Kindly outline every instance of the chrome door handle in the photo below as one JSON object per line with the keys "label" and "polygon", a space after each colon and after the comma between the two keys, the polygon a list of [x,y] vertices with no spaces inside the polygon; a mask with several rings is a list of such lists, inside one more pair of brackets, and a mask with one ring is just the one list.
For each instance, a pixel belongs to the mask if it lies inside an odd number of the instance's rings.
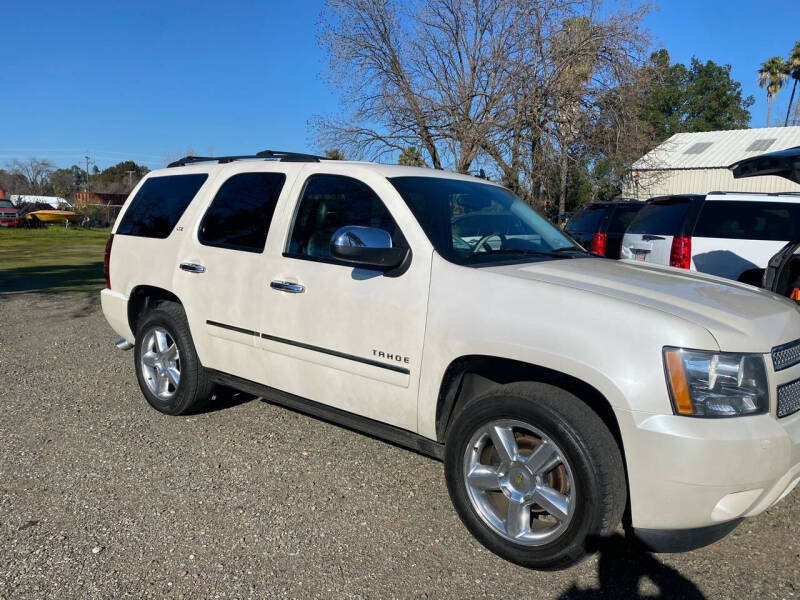
{"label": "chrome door handle", "polygon": [[182,270],[193,273],[204,273],[206,270],[204,266],[195,263],[191,263],[185,262],[187,263],[180,263],[179,268]]}
{"label": "chrome door handle", "polygon": [[301,284],[280,280],[274,280],[270,282],[270,287],[276,290],[283,291],[291,293],[301,293],[305,291],[305,286]]}

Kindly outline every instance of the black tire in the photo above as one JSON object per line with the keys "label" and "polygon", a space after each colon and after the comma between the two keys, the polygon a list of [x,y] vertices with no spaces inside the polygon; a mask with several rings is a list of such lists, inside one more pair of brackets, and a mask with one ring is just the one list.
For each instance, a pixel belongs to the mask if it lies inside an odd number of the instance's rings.
{"label": "black tire", "polygon": [[[140,318],[137,328],[134,356],[137,379],[143,394],[150,405],[160,412],[171,415],[183,415],[201,410],[213,396],[214,385],[209,379],[197,355],[192,339],[185,313],[181,305],[174,302],[165,301],[157,304]],[[166,400],[160,398],[151,391],[145,380],[141,358],[143,350],[142,343],[150,331],[157,327],[166,330],[178,349],[180,356],[180,378],[179,383],[172,396]]]}
{"label": "black tire", "polygon": [[[484,546],[504,559],[529,568],[547,570],[564,568],[580,561],[588,553],[587,544],[593,545],[599,537],[611,535],[620,523],[626,504],[627,490],[623,463],[619,448],[607,426],[587,405],[565,390],[544,383],[520,382],[494,388],[491,392],[470,401],[458,415],[447,433],[445,453],[445,475],[451,499],[463,523]],[[503,419],[513,419],[532,425],[553,441],[569,463],[575,484],[573,513],[568,523],[555,539],[543,545],[535,546],[516,543],[502,536],[484,521],[470,499],[464,474],[466,450],[474,434],[489,423]]]}

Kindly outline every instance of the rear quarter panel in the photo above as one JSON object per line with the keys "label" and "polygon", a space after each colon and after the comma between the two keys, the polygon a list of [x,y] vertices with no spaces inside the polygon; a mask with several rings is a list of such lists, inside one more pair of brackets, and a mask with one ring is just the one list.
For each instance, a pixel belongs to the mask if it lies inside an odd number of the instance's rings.
{"label": "rear quarter panel", "polygon": [[[114,237],[110,261],[110,281],[113,292],[128,299],[135,287],[146,285],[161,288],[171,292],[174,290],[174,279],[177,273],[178,257],[186,236],[191,235],[192,225],[199,216],[202,206],[198,200],[203,197],[214,184],[215,178],[213,172],[208,178],[183,213],[168,237],[163,239],[117,234],[116,231],[137,192],[147,179],[153,176],[179,174],[161,171],[154,171],[140,182],[127,199],[113,228]],[[180,174],[197,173],[208,173],[201,167],[181,169]],[[181,299],[186,309],[186,299]]]}

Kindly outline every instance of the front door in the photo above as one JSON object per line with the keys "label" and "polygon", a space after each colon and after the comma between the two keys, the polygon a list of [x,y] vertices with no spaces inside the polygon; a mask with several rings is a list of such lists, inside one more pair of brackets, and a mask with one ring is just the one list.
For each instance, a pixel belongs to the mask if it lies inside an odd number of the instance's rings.
{"label": "front door", "polygon": [[[331,258],[329,247],[331,238],[338,228],[349,225],[377,227],[390,233],[394,246],[409,244],[400,228],[374,187],[382,190],[386,197],[392,194],[387,180],[373,182],[373,186],[355,178],[333,173],[317,173],[298,183],[299,202],[286,215],[287,239],[278,252],[271,253],[267,263],[264,305],[269,308],[263,314],[259,342],[264,351],[264,382],[274,387],[334,407],[414,431],[417,427],[417,393],[422,353],[432,253],[422,251],[415,254],[403,272],[390,273],[354,267]],[[395,193],[392,201],[402,202]]]}

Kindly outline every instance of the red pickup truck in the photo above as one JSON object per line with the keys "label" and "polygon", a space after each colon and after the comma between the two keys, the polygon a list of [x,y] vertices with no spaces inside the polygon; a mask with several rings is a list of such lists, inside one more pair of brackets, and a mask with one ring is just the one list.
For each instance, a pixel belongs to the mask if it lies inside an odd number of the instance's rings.
{"label": "red pickup truck", "polygon": [[17,208],[8,200],[0,199],[0,227],[14,227],[19,225],[19,213]]}

